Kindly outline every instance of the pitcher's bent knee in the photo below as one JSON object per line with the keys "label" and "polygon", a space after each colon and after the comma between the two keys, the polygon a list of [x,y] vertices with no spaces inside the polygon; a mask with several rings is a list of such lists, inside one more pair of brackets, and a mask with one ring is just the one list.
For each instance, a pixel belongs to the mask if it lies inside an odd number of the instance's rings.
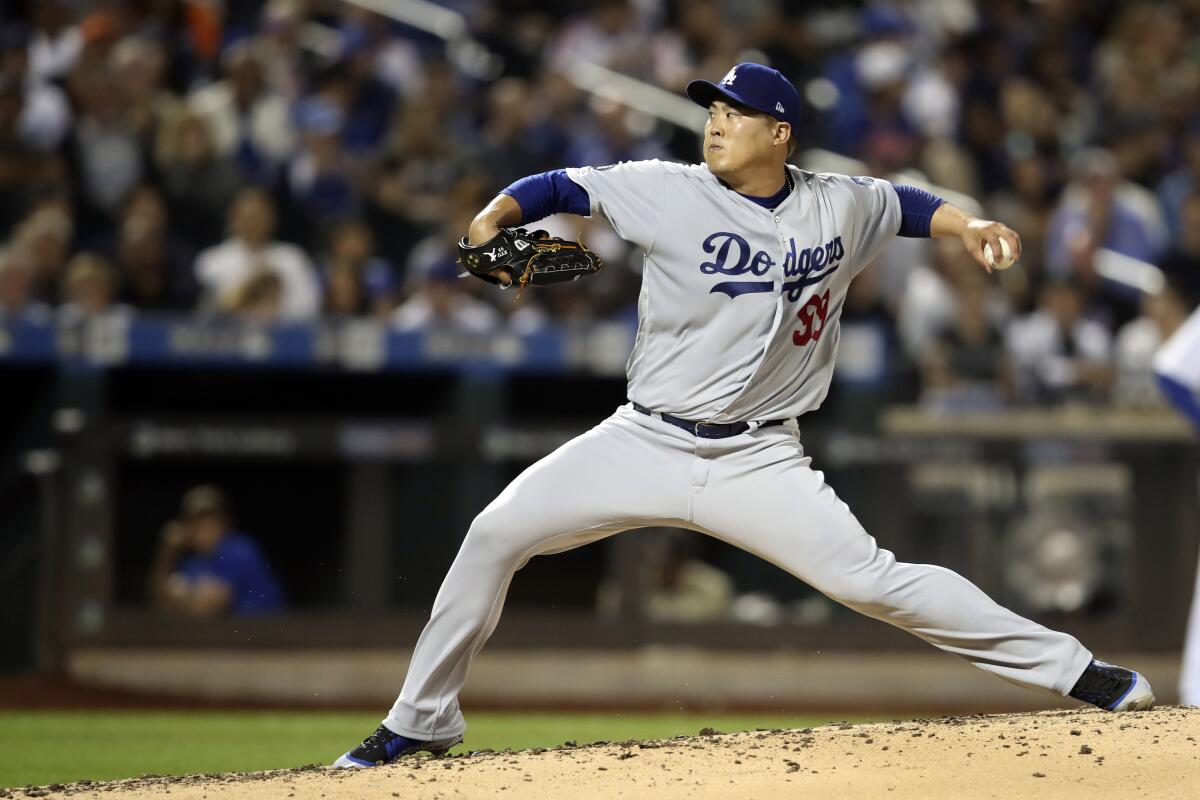
{"label": "pitcher's bent knee", "polygon": [[527,547],[526,540],[529,526],[527,517],[522,519],[520,515],[503,510],[493,509],[489,507],[480,512],[474,519],[468,530],[462,549],[482,556],[510,560],[518,558]]}

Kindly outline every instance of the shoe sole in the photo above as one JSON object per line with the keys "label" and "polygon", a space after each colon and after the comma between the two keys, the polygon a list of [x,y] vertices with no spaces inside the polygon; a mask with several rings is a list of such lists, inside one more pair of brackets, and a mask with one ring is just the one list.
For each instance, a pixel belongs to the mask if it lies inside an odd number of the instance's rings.
{"label": "shoe sole", "polygon": [[444,740],[435,744],[431,743],[427,750],[433,757],[442,757],[453,747],[463,742],[463,736],[460,735],[449,740]]}
{"label": "shoe sole", "polygon": [[1154,707],[1156,700],[1149,683],[1141,674],[1134,672],[1135,679],[1129,690],[1108,709],[1115,712],[1147,710]]}
{"label": "shoe sole", "polygon": [[[393,761],[418,752],[429,752],[434,758],[443,757],[452,747],[463,742],[463,738],[461,735],[451,739],[434,742],[424,743],[419,747],[400,753]],[[331,765],[335,768],[366,768],[379,766],[379,763],[368,762],[353,758],[348,751],[340,757]]]}

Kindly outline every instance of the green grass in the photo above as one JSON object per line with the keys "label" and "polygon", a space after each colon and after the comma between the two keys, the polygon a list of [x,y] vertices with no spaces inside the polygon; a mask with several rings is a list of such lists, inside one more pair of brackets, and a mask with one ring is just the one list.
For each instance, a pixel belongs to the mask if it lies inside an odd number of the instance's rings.
{"label": "green grass", "polygon": [[[101,780],[144,775],[263,770],[315,763],[328,763],[373,730],[381,715],[368,713],[292,712],[0,712],[0,787],[64,783],[82,779]],[[518,714],[478,713],[469,715],[466,749],[514,749],[556,745],[571,739],[581,744],[599,740],[650,739],[697,733],[704,726],[727,732],[779,727],[792,728],[820,725],[832,720],[829,716],[694,714]]]}

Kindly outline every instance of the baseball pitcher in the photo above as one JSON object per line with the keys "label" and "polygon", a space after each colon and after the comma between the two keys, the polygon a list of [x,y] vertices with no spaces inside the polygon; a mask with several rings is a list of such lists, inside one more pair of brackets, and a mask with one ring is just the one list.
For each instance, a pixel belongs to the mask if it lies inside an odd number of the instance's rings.
{"label": "baseball pitcher", "polygon": [[977,218],[923,191],[875,178],[809,173],[786,164],[799,121],[800,97],[782,73],[761,65],[743,62],[719,82],[692,81],[688,97],[708,110],[701,165],[650,161],[553,171],[516,181],[477,215],[460,247],[464,269],[499,284],[534,284],[581,278],[601,267],[592,253],[519,227],[558,212],[601,217],[645,255],[636,340],[627,367],[629,401],[596,426],[527,469],[475,518],[436,598],[430,620],[419,638],[399,698],[376,732],[336,761],[336,766],[374,766],[420,750],[440,754],[462,740],[466,725],[457,700],[473,658],[494,631],[513,575],[532,557],[572,549],[633,528],[676,526],[711,535],[770,561],[844,605],[903,629],[1007,681],[1115,710],[1150,708],[1155,700],[1144,676],[1097,660],[1078,640],[1011,613],[958,574],[937,566],[903,563],[878,545],[828,485],[803,448],[798,417],[820,406],[829,388],[839,337],[838,319],[851,281],[894,236],[959,238],[984,269],[991,269],[984,252],[1020,254],[1020,238],[1005,225]]}

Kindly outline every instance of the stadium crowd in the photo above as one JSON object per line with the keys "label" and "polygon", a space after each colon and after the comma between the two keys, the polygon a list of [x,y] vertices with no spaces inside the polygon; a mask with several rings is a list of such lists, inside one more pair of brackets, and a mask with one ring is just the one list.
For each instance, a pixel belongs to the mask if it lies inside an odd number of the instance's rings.
{"label": "stadium crowd", "polygon": [[[330,0],[27,0],[2,4],[0,63],[0,317],[75,318],[109,312],[199,312],[268,321],[370,315],[399,330],[519,331],[634,316],[640,261],[610,231],[585,220],[559,220],[559,232],[580,232],[610,267],[585,285],[514,295],[457,276],[454,244],[477,209],[513,179],[547,169],[646,158],[699,159],[698,136],[573,87],[567,68],[588,60],[677,93],[694,77],[718,78],[739,60],[775,64],[799,87],[807,105],[800,152],[820,148],[860,160],[869,175],[916,171],[934,185],[970,195],[1024,237],[1021,265],[989,279],[952,241],[898,240],[857,282],[844,310],[840,381],[866,389],[910,384],[926,403],[950,407],[1070,400],[1157,403],[1148,355],[1187,315],[1200,289],[1200,3],[1102,0],[902,0],[864,4],[783,0],[454,0],[479,48],[453,45],[349,3]],[[1156,265],[1167,278],[1163,292],[1143,294],[1100,267],[1114,258]]]}

